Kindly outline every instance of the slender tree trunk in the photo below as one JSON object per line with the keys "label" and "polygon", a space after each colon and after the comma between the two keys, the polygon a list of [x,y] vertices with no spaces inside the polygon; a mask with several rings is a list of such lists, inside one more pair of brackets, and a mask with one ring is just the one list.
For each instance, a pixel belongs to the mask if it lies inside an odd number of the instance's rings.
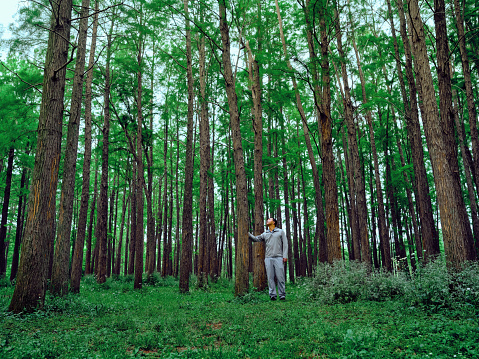
{"label": "slender tree trunk", "polygon": [[[208,236],[210,244],[209,246],[210,250],[209,252],[210,260],[210,275],[215,281],[219,276],[217,254],[216,228],[215,223],[215,213],[214,180],[214,160],[215,140],[214,136],[215,132],[214,123],[214,116],[213,119],[213,135],[211,151],[209,170],[208,187],[208,210],[209,232]],[[209,126],[207,131],[208,137],[207,143],[210,144],[209,132]]]}
{"label": "slender tree trunk", "polygon": [[[349,84],[346,68],[345,56],[342,45],[342,34],[336,9],[336,30],[338,51],[340,56],[343,60],[341,62],[341,72],[343,80],[344,92],[343,104],[344,108],[344,114],[347,126],[349,157],[349,169],[348,174],[351,203],[352,238],[353,254],[352,259],[361,260],[361,244],[362,245],[366,244],[369,249],[369,243],[367,227],[367,214],[366,195],[364,179],[361,170],[359,155],[359,149],[357,141],[356,127],[354,122],[353,109]],[[369,256],[362,260],[369,264]]]}
{"label": "slender tree trunk", "polygon": [[66,68],[68,55],[72,6],[72,0],[66,0],[56,4],[52,4],[53,9],[45,65],[42,97],[39,120],[37,146],[29,198],[28,212],[17,281],[9,308],[13,312],[31,311],[43,306],[45,296],[47,272],[50,265],[48,258],[53,246],[53,240],[55,233],[55,207],[59,165],[60,161]]}
{"label": "slender tree trunk", "polygon": [[[384,206],[379,170],[379,164],[375,142],[373,125],[372,122],[372,116],[369,109],[366,113],[366,117],[370,132],[371,150],[373,155],[375,171],[375,177],[378,205],[378,219],[380,239],[383,255],[383,265],[389,272],[392,269],[391,264],[389,248],[389,237],[386,225]],[[358,51],[355,40],[353,35],[352,40],[353,47],[356,55],[357,64],[361,83],[362,95],[362,102],[366,105],[368,101],[366,96],[365,81],[360,60]],[[361,242],[361,252],[362,258],[366,263],[371,264],[371,260],[369,247],[369,243]]]}
{"label": "slender tree trunk", "polygon": [[98,24],[98,12],[99,4],[98,0],[95,3],[95,13],[93,23],[92,35],[86,83],[85,84],[85,129],[84,148],[85,146],[82,175],[82,192],[80,202],[80,207],[77,232],[77,239],[75,242],[75,248],[72,260],[72,266],[70,288],[72,292],[78,293],[80,289],[80,282],[82,273],[83,257],[87,219],[90,188],[91,147],[92,145],[92,113],[91,109],[92,97],[93,68],[95,61],[95,55]]}
{"label": "slender tree trunk", "polygon": [[[127,229],[125,242],[124,261],[124,276],[128,276],[129,252],[130,239],[131,227],[131,215],[132,211],[131,207],[132,203],[133,202],[131,192],[128,199],[128,206],[127,204],[128,210],[127,225]],[[131,185],[130,188],[131,190]]]}
{"label": "slender tree trunk", "polygon": [[[147,272],[150,277],[154,273],[156,265],[156,250],[155,227],[155,219],[153,213],[153,136],[153,120],[154,116],[153,99],[152,95],[150,102],[150,119],[149,123],[150,127],[150,131],[148,148],[146,156],[147,158],[147,173],[148,177],[147,200],[147,256],[149,259],[146,264],[147,266]],[[154,75],[152,71],[151,78],[151,83],[150,90],[153,95],[154,92]],[[153,54],[155,50],[155,41],[153,44]],[[154,69],[154,58],[152,66]]]}
{"label": "slender tree trunk", "polygon": [[0,278],[5,278],[6,272],[7,260],[6,251],[6,247],[7,226],[8,213],[11,190],[11,186],[13,170],[14,150],[13,146],[9,149],[7,166],[6,175],[6,180],[3,201],[2,210],[2,214],[0,228]]}
{"label": "slender tree trunk", "polygon": [[[143,90],[142,85],[143,49],[143,35],[140,28],[139,38],[137,60],[138,69],[137,72],[137,131],[136,142],[137,178],[137,195],[136,199],[137,203],[136,231],[135,258],[135,270],[134,289],[142,289],[142,277],[144,269],[144,261],[143,257],[144,253],[144,196],[143,191],[145,187],[143,156],[143,147],[142,143],[143,139],[142,133],[143,121],[142,94]],[[140,27],[143,25],[143,21],[142,14],[140,14]]]}
{"label": "slender tree trunk", "polygon": [[161,246],[161,242],[163,230],[163,208],[161,198],[162,200],[162,182],[163,184],[162,178],[160,178],[158,186],[159,187],[158,194],[157,220],[156,240],[158,249],[157,254],[156,271],[161,274],[161,267],[162,261],[161,252],[162,254]]}
{"label": "slender tree trunk", "polygon": [[248,231],[248,209],[247,186],[244,158],[240,128],[237,97],[231,63],[229,29],[226,17],[226,4],[225,0],[219,0],[220,25],[220,29],[222,41],[222,59],[224,70],[224,78],[229,108],[231,133],[233,142],[236,184],[238,243],[236,247],[236,263],[235,296],[247,294],[249,287],[249,280],[248,265],[249,261],[248,250],[249,246]]}
{"label": "slender tree trunk", "polygon": [[[474,236],[477,242],[479,238],[479,223],[478,210],[477,203],[474,191],[473,177],[472,175],[473,169],[473,165],[471,159],[467,156],[466,149],[465,133],[464,124],[460,118],[457,110],[459,107],[455,103],[455,109],[454,114],[460,148],[463,161],[467,187],[470,203],[471,214],[473,229]],[[457,103],[457,95],[455,94],[455,90],[453,90],[453,97]],[[476,254],[477,252],[477,243],[476,241]]]}
{"label": "slender tree trunk", "polygon": [[137,208],[138,202],[137,198],[138,194],[137,171],[137,161],[133,158],[132,165],[131,190],[131,202],[130,225],[130,237],[129,250],[128,271],[128,275],[134,275],[134,269],[136,256],[135,255],[136,251],[137,231],[137,215],[138,213]]}
{"label": "slender tree trunk", "polygon": [[[316,164],[310,143],[306,138],[307,136],[305,132],[305,140],[307,147],[313,173],[313,181],[315,188],[317,216],[317,223],[315,237],[315,241],[317,241],[319,246],[319,262],[326,262],[328,259],[328,251],[327,238],[324,233],[326,229],[324,225],[325,219],[323,207],[322,192],[318,170]],[[307,32],[307,38],[310,57],[312,75],[313,79],[313,89],[316,112],[318,122],[318,126],[320,126],[321,120],[322,92],[320,86],[319,76],[316,63],[318,59],[315,51],[313,29],[310,16],[310,0],[306,0],[306,5],[303,4],[303,8],[305,17]],[[306,131],[306,118],[302,116],[303,126],[303,132]],[[298,95],[296,95],[297,101],[298,104]]]}
{"label": "slender tree trunk", "polygon": [[[186,44],[188,99],[187,126],[186,156],[185,161],[185,182],[183,202],[182,235],[181,267],[180,270],[180,292],[189,292],[189,277],[192,270],[193,220],[193,163],[193,139],[194,125],[193,121],[194,111],[194,90],[192,60],[191,39],[188,5],[188,0],[184,0],[184,8],[186,19]],[[206,210],[206,201],[204,204]],[[202,91],[202,96],[205,94]]]}
{"label": "slender tree trunk", "polygon": [[466,37],[464,27],[464,20],[459,0],[454,0],[454,11],[455,15],[459,48],[461,56],[462,70],[466,95],[469,121],[472,144],[472,148],[474,157],[473,166],[473,171],[475,174],[474,178],[476,179],[476,188],[479,188],[479,138],[477,124],[477,115],[471,77],[471,72],[468,55],[466,47]]}
{"label": "slender tree trunk", "polygon": [[117,247],[116,250],[116,260],[114,268],[115,268],[114,274],[119,276],[120,274],[121,262],[121,251],[123,243],[123,237],[125,225],[125,221],[127,209],[127,207],[129,200],[129,195],[127,195],[126,185],[125,188],[123,195],[122,213],[121,218],[120,230]]}
{"label": "slender tree trunk", "polygon": [[[93,199],[90,206],[90,218],[87,231],[86,239],[87,243],[86,244],[87,250],[85,260],[85,275],[93,274],[92,253],[92,240],[93,224],[95,220],[95,210],[97,202],[98,190],[98,164],[96,159],[95,168],[94,191]],[[74,290],[78,284],[78,291],[81,277],[81,266],[80,269],[80,276],[76,277],[77,283],[76,281],[75,286],[72,286],[72,290]]]}
{"label": "slender tree trunk", "polygon": [[[24,194],[25,190],[27,186],[27,170],[25,166],[22,170],[22,173],[20,183],[20,190],[18,208],[17,214],[16,230],[16,234],[12,259],[11,269],[10,276],[10,281],[13,281],[16,277],[18,270],[19,259],[20,253],[20,248],[23,236],[25,216],[26,200],[26,194]],[[29,152],[27,150],[27,155]]]}
{"label": "slender tree trunk", "polygon": [[98,262],[98,271],[97,282],[101,284],[106,281],[107,241],[108,205],[108,190],[109,180],[108,176],[109,166],[109,143],[110,121],[110,71],[110,66],[112,39],[112,35],[115,17],[113,16],[111,23],[109,34],[107,36],[107,57],[105,69],[104,102],[104,122],[102,130],[103,145],[102,150],[102,171],[100,185],[100,194],[98,206],[98,216],[96,233],[99,251]]}

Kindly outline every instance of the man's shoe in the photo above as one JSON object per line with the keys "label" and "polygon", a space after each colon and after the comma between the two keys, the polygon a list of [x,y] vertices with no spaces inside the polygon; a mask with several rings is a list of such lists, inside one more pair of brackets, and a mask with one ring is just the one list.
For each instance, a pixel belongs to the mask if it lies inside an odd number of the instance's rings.
{"label": "man's shoe", "polygon": [[284,297],[280,297],[281,302],[282,301],[285,301],[285,297],[283,296]]}
{"label": "man's shoe", "polygon": [[271,297],[271,300],[274,301],[276,300],[276,297]]}

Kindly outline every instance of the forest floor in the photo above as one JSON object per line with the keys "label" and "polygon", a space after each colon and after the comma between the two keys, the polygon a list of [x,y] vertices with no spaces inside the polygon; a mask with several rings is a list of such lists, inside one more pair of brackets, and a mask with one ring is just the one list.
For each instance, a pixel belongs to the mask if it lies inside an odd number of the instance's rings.
{"label": "forest floor", "polygon": [[194,289],[187,295],[179,294],[177,281],[172,278],[163,279],[140,290],[134,290],[132,281],[110,279],[106,284],[100,286],[90,277],[82,281],[81,294],[59,298],[47,297],[44,309],[30,314],[14,315],[6,312],[14,288],[10,286],[0,288],[0,358],[121,358],[136,357],[159,358],[414,358],[479,358],[479,328],[477,311],[426,310],[407,306],[401,300],[380,302],[361,301],[344,304],[325,305],[307,297],[306,282],[287,286],[287,301],[270,301],[266,292],[251,293],[241,298],[234,298],[232,283],[222,279],[205,290]]}

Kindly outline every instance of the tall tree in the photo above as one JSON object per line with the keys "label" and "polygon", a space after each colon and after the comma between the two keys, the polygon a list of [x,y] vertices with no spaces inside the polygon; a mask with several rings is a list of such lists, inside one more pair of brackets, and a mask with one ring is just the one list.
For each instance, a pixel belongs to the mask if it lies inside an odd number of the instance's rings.
{"label": "tall tree", "polygon": [[464,219],[461,215],[456,190],[450,190],[456,188],[455,180],[449,161],[448,163],[446,144],[443,137],[443,128],[438,120],[439,116],[427,49],[424,31],[424,24],[421,17],[417,0],[410,0],[408,13],[409,27],[415,60],[417,79],[421,86],[424,111],[423,123],[433,171],[441,220],[441,225],[445,247],[446,257],[449,264],[455,266],[459,265],[466,257],[465,244],[467,233]]}
{"label": "tall tree", "polygon": [[67,65],[71,22],[72,0],[66,0],[58,3],[51,3],[52,12],[44,74],[43,88],[38,130],[37,146],[30,193],[27,219],[16,285],[9,308],[13,312],[30,311],[43,306],[45,296],[47,272],[49,265],[49,254],[53,244],[55,224],[55,210],[59,163],[60,159],[66,70]]}
{"label": "tall tree", "polygon": [[[193,206],[192,202],[193,198],[193,133],[194,129],[193,126],[194,106],[193,102],[194,98],[194,90],[192,61],[191,38],[188,4],[188,0],[183,0],[184,6],[186,26],[186,49],[187,71],[188,98],[187,127],[186,155],[185,162],[185,181],[183,205],[182,232],[182,245],[180,275],[180,292],[187,292],[189,289],[189,277],[192,270],[191,266],[192,256],[193,234]],[[206,201],[205,201],[203,210],[206,210]]]}
{"label": "tall tree", "polygon": [[115,14],[113,14],[111,21],[109,32],[107,35],[107,54],[104,77],[105,76],[104,92],[103,111],[104,120],[102,130],[102,137],[103,141],[102,150],[102,158],[99,202],[98,203],[98,217],[96,231],[96,235],[99,253],[98,260],[97,283],[103,283],[106,281],[107,251],[107,242],[108,232],[107,234],[108,212],[109,158],[110,111],[110,95],[111,89],[110,66],[112,51],[112,37],[115,20]]}
{"label": "tall tree", "polygon": [[90,0],[83,0],[81,6],[75,69],[73,84],[69,122],[68,127],[66,149],[63,170],[62,189],[59,210],[59,216],[55,246],[51,284],[51,290],[53,294],[62,296],[68,293],[70,250],[70,241],[73,211],[73,206],[78,145],[80,121],[85,65],[85,60]]}
{"label": "tall tree", "polygon": [[244,157],[240,127],[240,121],[238,109],[238,102],[235,87],[235,82],[231,64],[229,26],[227,21],[226,4],[226,0],[218,0],[219,5],[220,29],[222,44],[222,65],[223,63],[225,85],[229,108],[231,136],[233,143],[233,151],[236,181],[237,219],[238,240],[235,257],[236,263],[235,292],[235,296],[247,294],[249,286],[249,275],[248,271],[249,257],[248,220],[248,209],[247,186]]}

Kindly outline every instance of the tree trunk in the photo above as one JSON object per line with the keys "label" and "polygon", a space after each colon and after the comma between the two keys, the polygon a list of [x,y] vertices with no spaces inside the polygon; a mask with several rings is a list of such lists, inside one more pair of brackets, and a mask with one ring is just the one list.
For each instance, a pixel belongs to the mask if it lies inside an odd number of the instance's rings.
{"label": "tree trunk", "polygon": [[351,259],[362,260],[369,264],[369,255],[365,258],[361,258],[361,245],[366,244],[369,249],[369,243],[367,227],[367,216],[368,214],[366,202],[366,195],[364,179],[361,170],[359,155],[359,151],[356,134],[356,127],[354,121],[354,113],[346,68],[345,55],[342,46],[342,38],[339,20],[339,16],[336,15],[336,30],[338,51],[340,56],[343,60],[341,62],[341,72],[343,80],[344,92],[343,104],[344,108],[344,115],[347,126],[349,157],[348,183],[349,187],[351,208],[352,234],[353,255]]}
{"label": "tree trunk", "polygon": [[69,43],[66,39],[70,39],[70,27],[72,7],[72,0],[66,0],[56,4],[52,4],[53,9],[45,65],[42,97],[39,120],[37,146],[29,198],[28,212],[17,281],[9,308],[13,312],[31,311],[43,306],[45,296],[47,272],[50,264],[48,259],[53,243],[55,224],[55,209],[59,164],[61,152],[62,125],[63,119],[65,82]]}
{"label": "tree trunk", "polygon": [[220,25],[220,29],[222,41],[222,60],[224,68],[224,77],[230,117],[230,126],[233,144],[236,181],[237,201],[237,212],[238,244],[236,247],[236,263],[235,296],[247,294],[249,287],[249,279],[248,266],[249,261],[248,216],[248,208],[247,185],[241,134],[240,129],[240,121],[238,109],[237,95],[235,89],[235,81],[232,70],[230,54],[230,44],[229,29],[226,17],[226,4],[225,0],[219,0]]}
{"label": "tree trunk", "polygon": [[[179,283],[180,292],[184,293],[189,291],[189,277],[192,270],[193,221],[193,155],[193,139],[194,125],[193,121],[194,111],[194,90],[192,62],[191,37],[188,4],[188,0],[184,0],[184,8],[186,19],[186,48],[187,70],[188,99],[186,151],[185,166],[185,180],[183,206],[182,229],[182,243],[180,275],[180,285]],[[204,92],[202,87],[202,100],[204,100]],[[203,210],[206,211],[206,201],[205,201]],[[203,118],[201,120],[208,120]]]}
{"label": "tree trunk", "polygon": [[93,69],[95,62],[95,55],[98,24],[98,12],[99,4],[98,0],[95,3],[95,13],[94,17],[91,43],[87,76],[85,87],[85,145],[84,158],[82,174],[82,192],[80,202],[80,207],[77,231],[77,238],[75,242],[75,248],[72,260],[72,264],[70,288],[72,292],[78,293],[80,289],[80,282],[82,273],[83,257],[87,219],[88,206],[90,190],[91,145],[92,143],[92,115],[91,111],[92,95]]}
{"label": "tree trunk", "polygon": [[117,275],[118,276],[120,275],[121,259],[122,257],[121,252],[123,241],[123,237],[125,225],[125,221],[128,203],[129,201],[129,195],[126,194],[127,190],[125,185],[123,196],[122,212],[121,219],[120,230],[116,252],[115,264],[114,269],[115,269],[113,274]]}
{"label": "tree trunk", "polygon": [[323,167],[323,179],[325,190],[325,204],[326,214],[327,236],[326,240],[327,244],[327,259],[329,263],[341,259],[341,248],[339,230],[339,221],[338,192],[334,159],[332,131],[331,104],[330,73],[329,60],[329,43],[326,20],[326,3],[323,3],[319,10],[319,21],[321,40],[321,76],[322,90],[321,103],[318,109],[320,116],[318,126],[321,133],[321,147]]}
{"label": "tree trunk", "polygon": [[445,244],[445,250],[455,252],[456,258],[448,258],[451,260],[450,264],[457,265],[464,260],[475,260],[474,241],[463,198],[457,154],[457,146],[455,132],[454,110],[452,104],[452,92],[449,48],[447,36],[447,26],[445,13],[446,9],[444,0],[434,0],[434,16],[436,36],[438,85],[439,91],[440,118],[444,143],[447,157],[453,178],[453,182],[451,183],[454,187],[449,188],[449,192],[454,191],[455,206],[462,224],[460,224],[464,231],[462,235],[457,234],[450,239],[454,242]]}
{"label": "tree trunk", "polygon": [[[326,262],[328,259],[328,250],[327,237],[325,237],[325,229],[324,225],[325,221],[323,206],[322,193],[320,182],[319,175],[312,151],[308,146],[305,132],[305,137],[313,173],[313,180],[315,188],[317,216],[317,224],[315,236],[315,241],[317,241],[319,246],[319,262]],[[313,82],[313,90],[316,109],[316,114],[319,128],[321,126],[322,100],[322,92],[320,88],[320,82],[316,62],[317,64],[318,59],[315,51],[313,29],[311,22],[314,18],[314,11],[313,14],[313,19],[310,18],[310,0],[306,0],[306,4],[303,8],[305,17],[307,38]],[[306,124],[306,119],[302,117],[303,125],[303,131]]]}
{"label": "tree trunk", "polygon": [[59,208],[59,218],[57,228],[57,236],[55,244],[51,285],[51,292],[55,295],[63,296],[68,293],[70,250],[70,241],[73,211],[73,205],[79,133],[85,63],[86,46],[88,26],[88,17],[90,0],[83,0],[81,6],[80,21],[78,35],[78,43],[71,101],[70,118],[69,118],[65,156],[63,167],[63,173],[61,197]]}
{"label": "tree trunk", "polygon": [[[12,259],[11,269],[10,276],[10,281],[13,281],[16,277],[18,270],[19,259],[20,253],[20,248],[23,236],[25,216],[26,200],[26,195],[24,192],[27,186],[27,170],[25,166],[22,170],[20,185],[20,190],[18,208],[18,212],[16,226],[16,234]],[[27,154],[30,153],[28,149]]]}
{"label": "tree trunk", "polygon": [[[96,159],[95,168],[94,191],[93,199],[90,208],[90,218],[86,238],[87,243],[86,244],[87,250],[85,260],[85,275],[91,274],[93,273],[92,254],[92,240],[93,224],[95,220],[95,210],[97,202],[98,190],[98,164]],[[81,279],[81,275],[77,278]],[[80,282],[78,279],[78,287]],[[80,269],[81,272],[81,266]]]}
{"label": "tree trunk", "polygon": [[[478,210],[477,203],[474,191],[473,177],[471,172],[473,172],[473,165],[471,160],[466,152],[466,145],[464,124],[461,120],[458,113],[457,109],[459,108],[457,104],[455,104],[455,112],[454,110],[455,121],[461,153],[463,161],[467,187],[470,203],[471,215],[473,227],[473,231],[476,242],[479,238],[479,223]],[[457,95],[455,94],[455,90],[453,90],[453,96],[455,100],[455,103],[457,103]],[[478,249],[477,246],[477,241],[476,244],[476,254]]]}
{"label": "tree trunk", "polygon": [[[135,270],[134,289],[142,289],[142,277],[144,269],[144,261],[143,257],[144,253],[144,195],[143,191],[145,187],[143,156],[143,143],[142,129],[143,125],[142,102],[142,82],[143,38],[142,29],[140,28],[139,33],[139,38],[137,60],[138,69],[137,72],[137,123],[136,150],[137,172],[137,195],[136,199],[137,203],[136,232],[135,257]],[[141,27],[143,23],[142,13],[140,13],[140,22],[139,26]],[[140,12],[142,11],[140,6]]]}
{"label": "tree trunk", "polygon": [[[378,219],[380,239],[382,251],[383,264],[389,272],[392,269],[389,250],[389,236],[387,231],[384,207],[379,170],[379,163],[375,143],[374,132],[372,122],[372,116],[370,110],[366,110],[366,117],[370,132],[371,150],[373,155],[375,171],[375,177],[378,205]],[[365,106],[368,101],[366,95],[365,82],[356,42],[353,34],[352,39],[353,47],[355,52],[360,79],[362,92],[362,101]],[[369,247],[369,243],[361,242],[361,255],[363,260],[369,265],[371,265],[371,259]]]}
{"label": "tree trunk", "polygon": [[[439,236],[434,223],[432,206],[430,192],[424,160],[424,153],[422,143],[418,109],[416,85],[413,70],[411,49],[409,45],[410,41],[407,35],[406,22],[402,0],[398,0],[398,6],[400,21],[400,31],[405,53],[405,62],[406,76],[409,87],[409,101],[407,101],[404,90],[403,101],[405,105],[406,123],[407,132],[412,154],[412,159],[415,177],[414,185],[416,189],[418,209],[420,221],[421,237],[423,241],[421,250],[418,254],[418,258],[423,258],[423,250],[425,250],[425,257],[439,255]],[[419,89],[420,83],[418,82],[417,89]],[[402,77],[401,72],[398,76]]]}
{"label": "tree trunk", "polygon": [[[415,64],[417,68],[417,81],[421,84],[424,107],[424,115],[423,120],[425,133],[432,165],[437,194],[437,199],[439,207],[446,256],[448,264],[455,266],[467,258],[465,245],[467,232],[457,201],[455,189],[455,181],[450,164],[447,159],[447,151],[443,136],[443,128],[438,120],[439,116],[432,76],[430,69],[425,40],[424,27],[420,14],[417,0],[410,0],[409,5],[409,12],[410,30],[415,58]],[[436,253],[434,249],[426,248],[426,255]]]}
{"label": "tree trunk", "polygon": [[2,210],[2,214],[0,228],[0,279],[5,278],[6,272],[7,261],[6,250],[7,245],[6,245],[7,225],[8,213],[11,190],[11,186],[13,170],[14,151],[14,147],[12,146],[9,151],[8,155],[8,159],[6,175],[6,180],[3,201]]}
{"label": "tree trunk", "polygon": [[479,138],[477,126],[477,114],[475,104],[475,100],[472,86],[471,75],[471,71],[466,46],[466,37],[464,29],[464,19],[461,10],[461,4],[458,0],[454,0],[454,10],[455,14],[458,40],[462,66],[467,103],[467,106],[472,144],[472,148],[474,156],[473,167],[473,171],[475,174],[474,178],[476,179],[476,188],[479,188]]}
{"label": "tree trunk", "polygon": [[[263,159],[263,132],[261,94],[261,82],[260,67],[255,55],[254,57],[248,41],[246,44],[248,51],[248,67],[250,87],[252,95],[253,107],[252,106],[254,140],[254,195],[255,199],[254,206],[254,235],[257,236],[264,232],[264,210],[263,187],[263,167],[262,163]],[[267,287],[266,271],[264,262],[265,256],[265,242],[255,242],[252,244],[253,252],[253,273],[254,271],[253,284],[257,291],[262,291]],[[260,53],[261,46],[258,38],[258,53]]]}
{"label": "tree trunk", "polygon": [[[154,109],[153,104],[153,97],[152,95],[150,102],[150,119],[149,123],[150,127],[149,142],[146,155],[147,159],[147,166],[148,186],[146,194],[147,202],[147,257],[148,259],[146,263],[148,276],[150,276],[154,273],[156,265],[156,251],[155,228],[155,219],[153,213],[153,136]],[[150,90],[153,95],[154,92],[154,75],[152,71],[151,78],[151,83]],[[153,44],[153,54],[155,50],[155,41]],[[154,59],[152,59],[153,62],[152,66],[154,69]]]}
{"label": "tree trunk", "polygon": [[108,175],[109,165],[109,143],[110,121],[110,71],[111,48],[112,42],[112,35],[115,17],[113,16],[111,23],[109,34],[107,36],[107,56],[105,70],[104,101],[104,122],[102,130],[103,145],[102,150],[102,169],[100,185],[100,192],[98,208],[97,230],[96,230],[99,254],[98,261],[97,282],[101,284],[106,281],[107,241],[108,205],[108,190],[109,180]]}

